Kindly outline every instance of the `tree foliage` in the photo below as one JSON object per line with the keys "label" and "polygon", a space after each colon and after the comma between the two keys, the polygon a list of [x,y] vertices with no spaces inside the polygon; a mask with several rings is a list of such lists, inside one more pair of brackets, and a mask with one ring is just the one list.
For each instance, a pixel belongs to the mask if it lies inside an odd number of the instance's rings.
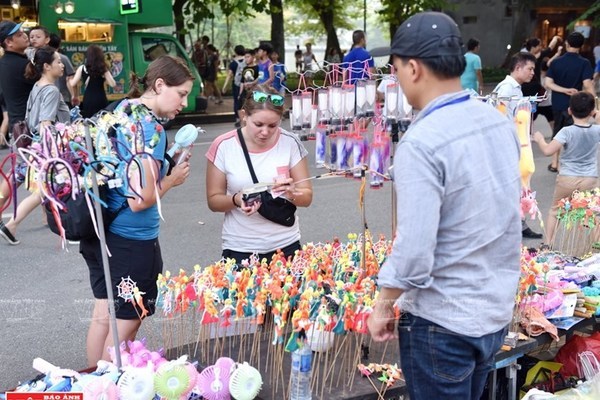
{"label": "tree foliage", "polygon": [[[337,29],[341,28],[352,29],[351,20],[358,16],[358,9],[363,7],[363,1],[355,0],[288,0],[287,3],[293,5],[299,12],[303,16],[299,22],[294,22],[292,28],[292,32],[313,32],[314,36],[326,35],[326,55],[332,49],[336,49],[340,55],[341,53],[339,41],[337,34]],[[320,21],[315,24],[315,20]]]}
{"label": "tree foliage", "polygon": [[576,22],[582,20],[591,20],[592,25],[595,27],[600,27],[600,0],[596,0],[586,11],[583,12],[581,16],[574,21],[569,24],[568,28],[573,29]]}
{"label": "tree foliage", "polygon": [[250,17],[257,13],[268,11],[269,0],[174,0],[173,5],[177,35],[180,42],[184,44],[186,35],[190,35],[190,39],[197,39],[204,26],[210,21],[214,19],[218,10],[220,15],[224,16],[226,20],[227,30],[227,35],[229,38],[230,30],[230,24],[231,18],[239,17],[241,18]]}
{"label": "tree foliage", "polygon": [[378,12],[389,25],[390,33],[390,37],[393,37],[395,32],[402,22],[412,15],[427,10],[434,10],[439,11],[445,9],[447,10],[452,8],[452,5],[446,0],[381,0],[383,8]]}

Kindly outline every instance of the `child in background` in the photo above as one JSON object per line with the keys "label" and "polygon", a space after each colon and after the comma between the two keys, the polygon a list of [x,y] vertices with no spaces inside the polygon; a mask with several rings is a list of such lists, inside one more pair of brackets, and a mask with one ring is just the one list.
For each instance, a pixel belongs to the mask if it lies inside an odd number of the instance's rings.
{"label": "child in background", "polygon": [[284,97],[287,88],[285,84],[287,77],[286,68],[285,70],[285,65],[279,62],[279,53],[274,50],[271,54],[271,59],[273,64],[272,68],[273,68],[274,79],[272,82],[271,86],[277,90]]}
{"label": "child in background", "polygon": [[595,100],[593,96],[586,92],[581,91],[570,97],[568,112],[573,118],[575,124],[563,128],[557,133],[550,143],[546,143],[545,139],[541,132],[536,131],[533,136],[533,141],[537,142],[543,155],[550,156],[561,150],[559,162],[560,168],[556,181],[553,199],[547,222],[547,236],[548,244],[553,245],[557,221],[556,217],[559,199],[570,197],[575,190],[589,190],[598,186],[598,165],[597,152],[600,139],[600,125],[590,124],[590,118],[595,116]]}
{"label": "child in background", "polygon": [[30,46],[25,52],[29,59],[33,61],[34,56],[36,50],[43,47],[48,45],[50,40],[50,33],[48,29],[39,25],[32,28],[29,33]]}
{"label": "child in background", "polygon": [[247,90],[251,90],[258,82],[259,72],[258,67],[255,62],[255,56],[256,52],[252,49],[246,49],[244,56],[245,67],[242,72],[242,82],[240,94],[240,99],[245,99]]}

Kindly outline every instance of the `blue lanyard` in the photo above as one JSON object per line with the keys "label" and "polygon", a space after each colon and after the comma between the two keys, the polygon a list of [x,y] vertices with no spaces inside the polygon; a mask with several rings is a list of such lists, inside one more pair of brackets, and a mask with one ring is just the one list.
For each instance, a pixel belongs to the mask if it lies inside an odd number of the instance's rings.
{"label": "blue lanyard", "polygon": [[470,95],[467,95],[460,97],[445,103],[438,104],[432,108],[426,111],[426,113],[418,119],[423,119],[435,111],[450,105],[461,103],[466,101],[470,99]]}

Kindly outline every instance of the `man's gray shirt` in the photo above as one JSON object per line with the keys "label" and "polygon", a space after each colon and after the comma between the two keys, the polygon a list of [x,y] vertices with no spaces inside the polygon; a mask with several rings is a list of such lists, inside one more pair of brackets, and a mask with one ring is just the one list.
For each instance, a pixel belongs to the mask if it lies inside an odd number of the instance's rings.
{"label": "man's gray shirt", "polygon": [[421,111],[398,145],[394,159],[394,182],[397,193],[397,230],[392,252],[379,273],[378,284],[383,287],[404,289],[399,305],[401,309],[440,325],[447,329],[467,336],[478,337],[500,330],[511,321],[520,270],[520,249],[521,239],[519,154],[520,148],[513,124],[494,108],[475,99],[467,98],[469,92],[461,91],[436,98]]}

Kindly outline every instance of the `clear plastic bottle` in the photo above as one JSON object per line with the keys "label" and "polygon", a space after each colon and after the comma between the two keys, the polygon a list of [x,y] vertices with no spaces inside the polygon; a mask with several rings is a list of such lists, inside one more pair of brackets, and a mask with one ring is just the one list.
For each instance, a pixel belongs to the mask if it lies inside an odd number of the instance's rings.
{"label": "clear plastic bottle", "polygon": [[290,400],[312,400],[311,386],[312,366],[312,352],[308,343],[304,341],[302,346],[298,349],[292,352],[292,362],[290,388]]}

